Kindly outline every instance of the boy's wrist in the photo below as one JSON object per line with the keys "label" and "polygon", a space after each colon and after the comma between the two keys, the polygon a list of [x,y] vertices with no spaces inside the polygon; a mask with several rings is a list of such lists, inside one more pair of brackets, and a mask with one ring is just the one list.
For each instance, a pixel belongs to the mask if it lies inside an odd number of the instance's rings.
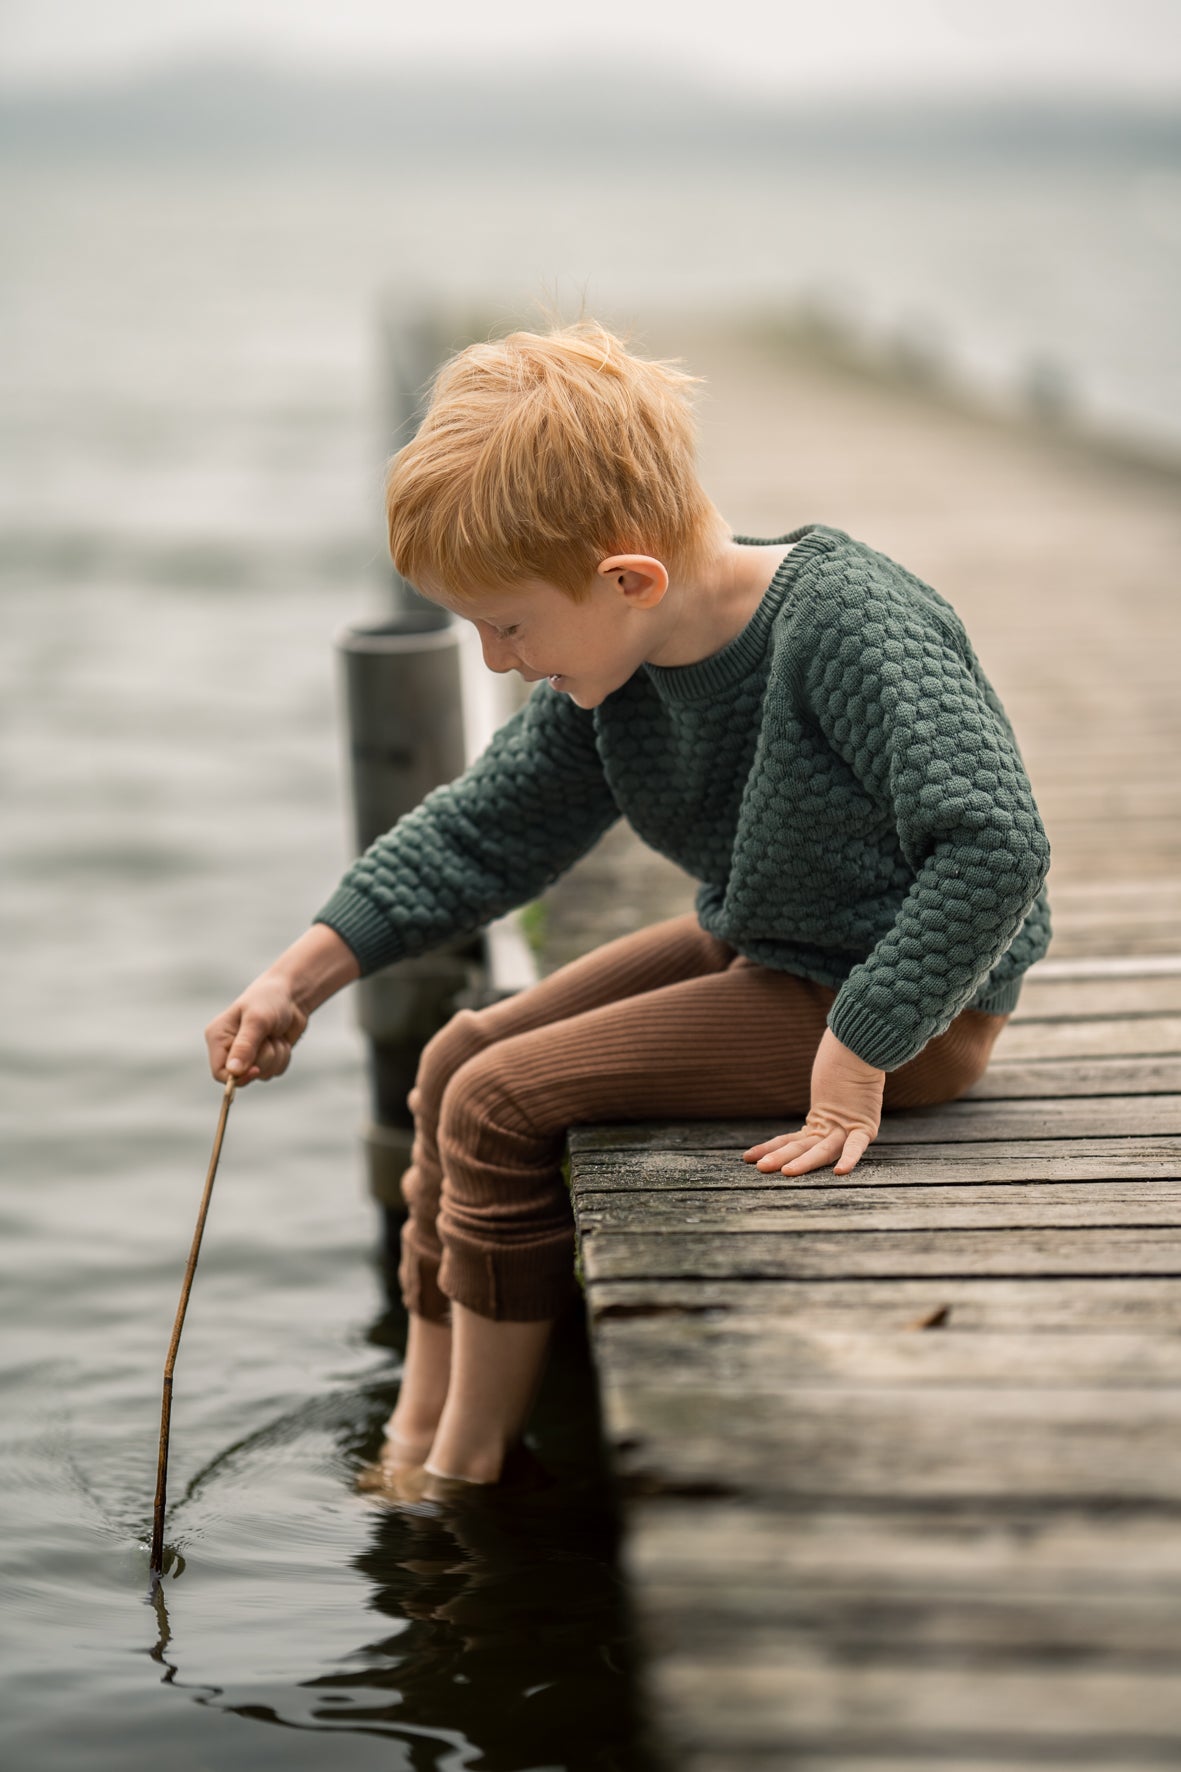
{"label": "boy's wrist", "polygon": [[335,931],[325,924],[316,923],[276,960],[264,976],[283,984],[298,1009],[308,1016],[337,991],[360,976],[360,965],[351,948]]}
{"label": "boy's wrist", "polygon": [[832,1042],[843,1060],[847,1060],[851,1063],[877,1076],[884,1076],[885,1072],[879,1067],[873,1065],[844,1044],[831,1028],[826,1027],[824,1037]]}

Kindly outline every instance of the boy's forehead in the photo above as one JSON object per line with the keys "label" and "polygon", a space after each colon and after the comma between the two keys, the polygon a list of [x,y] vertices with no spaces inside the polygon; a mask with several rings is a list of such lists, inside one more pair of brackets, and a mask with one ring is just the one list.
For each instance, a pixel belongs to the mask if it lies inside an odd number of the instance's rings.
{"label": "boy's forehead", "polygon": [[463,618],[497,621],[540,601],[564,597],[560,590],[541,581],[523,581],[515,585],[475,591],[461,598],[425,584],[420,588],[428,598]]}

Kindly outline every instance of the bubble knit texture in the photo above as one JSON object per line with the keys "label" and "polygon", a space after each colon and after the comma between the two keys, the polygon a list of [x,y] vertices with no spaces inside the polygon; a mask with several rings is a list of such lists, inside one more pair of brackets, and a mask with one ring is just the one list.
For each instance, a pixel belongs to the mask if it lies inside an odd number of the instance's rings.
{"label": "bubble knit texture", "polygon": [[646,665],[596,709],[584,710],[544,682],[461,777],[434,792],[355,862],[318,916],[350,945],[366,973],[465,933],[536,896],[584,854],[621,813],[645,841],[700,880],[696,910],[704,928],[760,964],[812,978],[838,989],[827,1023],[842,1044],[880,1070],[902,1066],[968,1006],[999,1013],[1015,1007],[1024,973],[1049,948],[1048,841],[1011,725],[950,602],[890,558],[829,525],[809,524],[772,541],[794,544],[749,623],[724,649],[699,663],[673,668]]}

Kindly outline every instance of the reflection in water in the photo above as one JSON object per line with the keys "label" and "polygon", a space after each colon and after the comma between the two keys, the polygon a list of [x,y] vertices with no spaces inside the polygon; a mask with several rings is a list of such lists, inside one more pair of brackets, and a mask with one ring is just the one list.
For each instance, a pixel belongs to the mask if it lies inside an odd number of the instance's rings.
{"label": "reflection in water", "polygon": [[[351,1564],[370,1586],[369,1608],[388,1623],[316,1676],[287,1684],[253,1680],[240,1687],[186,1684],[183,1649],[173,1641],[168,1605],[185,1565],[173,1543],[168,1544],[164,1577],[151,1588],[157,1639],[148,1654],[163,1670],[162,1680],[205,1706],[288,1728],[389,1737],[403,1746],[399,1764],[420,1772],[469,1767],[485,1772],[647,1772],[658,1763],[639,1714],[626,1598],[616,1561],[618,1522],[603,1466],[583,1312],[576,1310],[560,1325],[529,1437],[556,1480],[541,1490],[477,1489],[455,1500],[396,1504],[354,1501],[372,1512],[370,1542]],[[312,1407],[321,1430],[331,1418],[341,1477],[350,1484],[376,1452],[397,1390],[387,1384]],[[250,1452],[295,1444],[311,1427],[307,1410],[272,1423],[222,1453],[190,1482],[178,1511],[181,1516]],[[405,1318],[397,1311],[376,1323],[368,1339],[385,1347],[404,1337]]]}

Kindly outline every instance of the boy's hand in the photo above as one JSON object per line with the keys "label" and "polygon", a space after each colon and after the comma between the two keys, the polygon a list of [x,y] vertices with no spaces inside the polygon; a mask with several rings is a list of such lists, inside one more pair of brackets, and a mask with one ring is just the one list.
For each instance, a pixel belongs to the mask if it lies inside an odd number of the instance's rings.
{"label": "boy's hand", "polygon": [[272,1079],[288,1069],[293,1048],[307,1026],[308,1017],[295,1003],[287,984],[265,974],[250,985],[233,1004],[211,1022],[205,1032],[212,1074],[217,1081],[225,1082],[234,1074],[240,1087],[258,1078]]}
{"label": "boy's hand", "polygon": [[232,1074],[240,1085],[282,1075],[289,1065],[293,1048],[305,1030],[311,1013],[339,989],[360,976],[360,965],[348,945],[329,927],[317,922],[283,953],[268,970],[255,979],[232,1004],[206,1027],[205,1035],[213,1077],[224,1084]]}
{"label": "boy's hand", "polygon": [[802,1130],[779,1135],[745,1151],[743,1161],[756,1162],[760,1171],[799,1175],[834,1163],[834,1173],[842,1176],[851,1172],[879,1131],[886,1072],[868,1064],[843,1045],[826,1027],[814,1061],[811,1079],[811,1107]]}

